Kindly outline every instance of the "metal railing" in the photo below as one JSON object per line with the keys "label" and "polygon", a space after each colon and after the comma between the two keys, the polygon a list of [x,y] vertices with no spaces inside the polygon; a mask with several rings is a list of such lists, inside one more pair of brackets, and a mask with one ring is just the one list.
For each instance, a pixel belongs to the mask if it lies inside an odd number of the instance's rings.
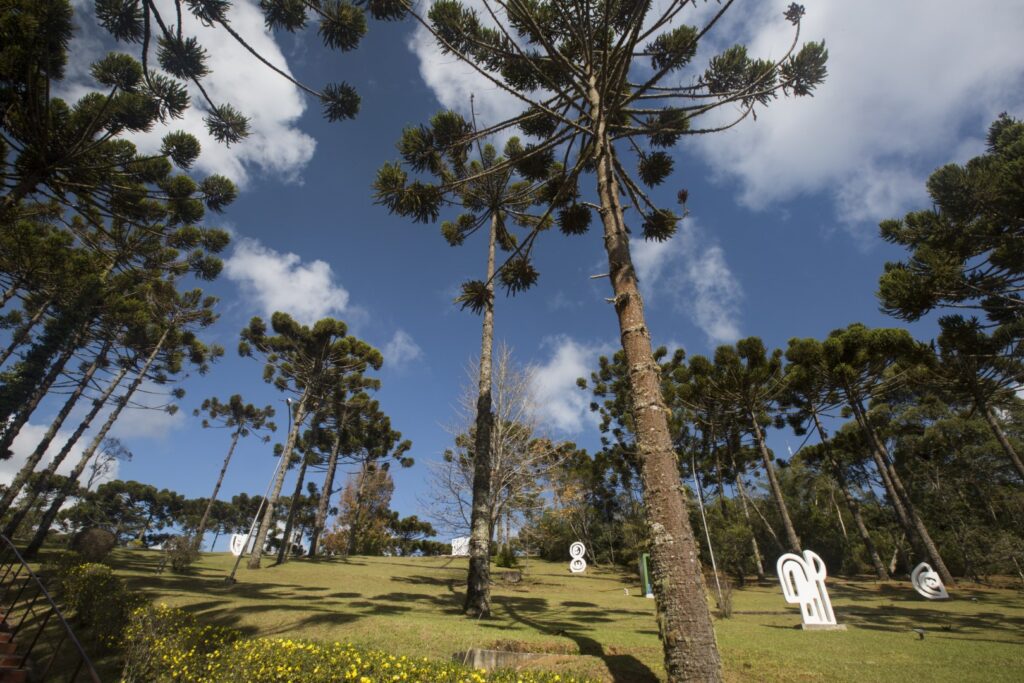
{"label": "metal railing", "polygon": [[[18,646],[19,651],[2,656],[7,663],[5,668],[25,669],[33,652],[54,616],[57,620],[56,633],[51,635],[57,639],[50,652],[46,653],[47,661],[38,671],[33,670],[32,679],[46,681],[54,680],[77,681],[84,671],[85,676],[82,680],[101,683],[99,676],[81,644],[43,584],[8,538],[0,533],[0,632],[10,633],[10,641]],[[67,677],[56,678],[58,672],[52,669],[64,647],[69,641],[73,649],[67,663],[72,669]]]}

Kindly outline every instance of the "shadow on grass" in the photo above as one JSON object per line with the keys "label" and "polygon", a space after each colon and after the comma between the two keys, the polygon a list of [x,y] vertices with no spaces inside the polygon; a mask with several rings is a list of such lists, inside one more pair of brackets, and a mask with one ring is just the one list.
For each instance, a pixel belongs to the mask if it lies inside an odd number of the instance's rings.
{"label": "shadow on grass", "polygon": [[545,634],[565,637],[575,642],[580,654],[597,657],[604,662],[616,683],[655,683],[659,680],[652,670],[633,655],[607,653],[601,643],[579,632],[579,625],[572,621],[560,621],[542,620],[539,615],[558,614],[548,609],[547,600],[540,598],[523,598],[516,596],[495,596],[494,601],[502,606],[513,620]]}

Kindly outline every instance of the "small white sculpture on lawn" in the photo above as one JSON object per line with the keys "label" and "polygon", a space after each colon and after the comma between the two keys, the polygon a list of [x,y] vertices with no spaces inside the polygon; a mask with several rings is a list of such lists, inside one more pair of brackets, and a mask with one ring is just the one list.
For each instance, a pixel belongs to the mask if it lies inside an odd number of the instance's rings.
{"label": "small white sculpture on lawn", "polygon": [[458,537],[451,540],[451,555],[453,556],[462,557],[469,556],[470,537]]}
{"label": "small white sculpture on lawn", "polygon": [[583,559],[586,551],[584,543],[576,541],[570,547],[570,551],[571,559],[569,568],[572,573],[581,573],[585,571],[587,564],[585,560]]}
{"label": "small white sculpture on lawn", "polygon": [[248,541],[249,535],[245,534],[233,534],[230,541],[230,550],[233,556],[239,556],[244,552],[247,541]]}
{"label": "small white sculpture on lawn", "polygon": [[814,551],[804,550],[801,556],[791,553],[784,554],[777,560],[777,574],[781,583],[784,596],[787,602],[800,604],[803,623],[804,627],[836,626],[836,620],[825,585],[826,568],[822,559]]}
{"label": "small white sculpture on lawn", "polygon": [[935,600],[949,599],[949,596],[940,577],[927,562],[923,562],[915,567],[911,574],[912,585],[919,594],[928,599]]}

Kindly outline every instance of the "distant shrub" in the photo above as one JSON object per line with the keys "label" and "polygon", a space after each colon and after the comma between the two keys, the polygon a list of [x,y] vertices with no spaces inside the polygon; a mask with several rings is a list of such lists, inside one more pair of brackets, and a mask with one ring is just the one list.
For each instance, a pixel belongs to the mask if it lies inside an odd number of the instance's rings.
{"label": "distant shrub", "polygon": [[518,562],[517,558],[511,544],[503,544],[499,550],[496,557],[495,562],[498,567],[507,568],[513,568],[517,566]]}
{"label": "distant shrub", "polygon": [[69,547],[74,551],[80,554],[84,561],[93,563],[103,561],[116,545],[116,536],[111,532],[102,528],[91,527],[77,532],[71,539]]}
{"label": "distant shrub", "polygon": [[93,563],[85,563],[70,568],[59,581],[60,597],[69,612],[80,625],[91,628],[98,642],[108,647],[117,645],[132,610],[142,602],[144,598],[130,594],[121,580],[114,575],[109,566]]}
{"label": "distant shrub", "polygon": [[184,573],[188,571],[193,563],[199,558],[199,552],[195,547],[193,539],[183,536],[174,536],[165,540],[163,544],[164,556],[162,566],[169,565],[172,572],[179,573]]}

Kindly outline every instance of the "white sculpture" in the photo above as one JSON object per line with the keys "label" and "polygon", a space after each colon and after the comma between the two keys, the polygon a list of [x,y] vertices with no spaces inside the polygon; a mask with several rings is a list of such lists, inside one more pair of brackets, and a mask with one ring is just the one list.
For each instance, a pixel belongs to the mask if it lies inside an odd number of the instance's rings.
{"label": "white sculpture", "polygon": [[572,573],[581,573],[585,571],[587,564],[583,558],[585,554],[585,547],[583,543],[576,541],[570,547],[570,551],[571,559],[569,568]]}
{"label": "white sculpture", "polygon": [[230,541],[230,550],[233,556],[238,556],[242,554],[245,548],[249,535],[245,534],[233,534]]}
{"label": "white sculpture", "polygon": [[933,600],[941,600],[950,598],[941,579],[928,563],[923,562],[915,567],[911,574],[912,585],[919,594],[928,599]]}
{"label": "white sculpture", "polygon": [[804,628],[836,626],[836,620],[825,585],[826,569],[823,560],[811,550],[803,550],[803,557],[792,553],[783,554],[777,561],[777,574],[780,580],[786,602],[800,604]]}
{"label": "white sculpture", "polygon": [[451,540],[451,556],[464,557],[469,556],[470,538],[468,537],[458,537]]}

